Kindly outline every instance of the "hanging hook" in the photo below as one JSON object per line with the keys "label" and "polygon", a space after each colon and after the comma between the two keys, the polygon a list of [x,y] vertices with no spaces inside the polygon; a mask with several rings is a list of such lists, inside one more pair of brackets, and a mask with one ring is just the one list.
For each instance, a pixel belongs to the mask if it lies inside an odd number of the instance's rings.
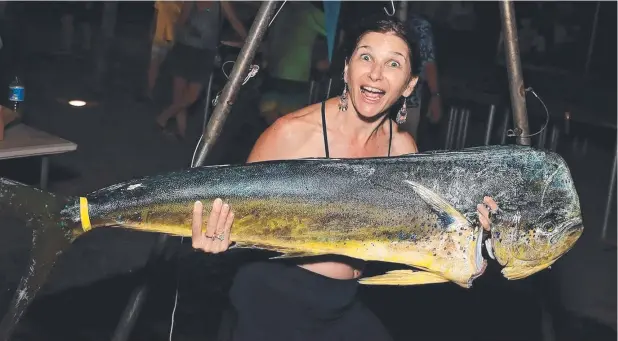
{"label": "hanging hook", "polygon": [[385,13],[389,16],[394,16],[395,14],[395,8],[394,1],[392,0],[389,2],[391,3],[392,13],[389,12],[385,6],[384,9]]}

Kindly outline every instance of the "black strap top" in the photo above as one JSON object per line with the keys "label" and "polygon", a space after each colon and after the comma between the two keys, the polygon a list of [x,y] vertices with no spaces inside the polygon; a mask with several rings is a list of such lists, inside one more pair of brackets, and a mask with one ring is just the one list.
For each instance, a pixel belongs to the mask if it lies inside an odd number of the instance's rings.
{"label": "black strap top", "polygon": [[[325,106],[325,101],[323,101],[321,106],[322,124],[324,142],[326,158],[330,158],[329,153],[328,141],[326,125]],[[388,156],[390,157],[391,152],[392,136],[392,120],[389,119],[389,135]]]}

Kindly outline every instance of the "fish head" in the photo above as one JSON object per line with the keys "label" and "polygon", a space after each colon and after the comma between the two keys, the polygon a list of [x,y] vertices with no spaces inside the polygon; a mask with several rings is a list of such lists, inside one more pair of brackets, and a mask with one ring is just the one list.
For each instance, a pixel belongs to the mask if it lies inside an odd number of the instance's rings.
{"label": "fish head", "polygon": [[[502,273],[507,279],[512,280],[524,278],[550,267],[557,260],[572,248],[582,234],[584,230],[581,213],[579,199],[568,168],[558,155],[548,176],[542,177],[534,184],[537,190],[531,190],[525,202],[511,203],[499,208],[497,212],[491,217],[491,236],[488,247],[495,258],[503,267]],[[548,168],[553,165],[549,163]]]}

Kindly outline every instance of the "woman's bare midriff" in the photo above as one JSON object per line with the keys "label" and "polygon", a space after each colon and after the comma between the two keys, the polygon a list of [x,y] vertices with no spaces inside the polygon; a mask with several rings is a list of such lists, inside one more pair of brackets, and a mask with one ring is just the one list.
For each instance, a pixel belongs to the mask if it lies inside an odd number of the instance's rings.
{"label": "woman's bare midriff", "polygon": [[305,269],[321,275],[327,277],[342,280],[346,280],[353,279],[359,276],[360,272],[349,265],[344,263],[334,262],[324,262],[322,263],[314,263],[299,265],[301,267]]}

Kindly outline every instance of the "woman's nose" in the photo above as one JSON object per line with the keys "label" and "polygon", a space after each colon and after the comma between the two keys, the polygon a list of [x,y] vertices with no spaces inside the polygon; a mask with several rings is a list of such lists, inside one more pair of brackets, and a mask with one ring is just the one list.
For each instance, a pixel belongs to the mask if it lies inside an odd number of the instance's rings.
{"label": "woman's nose", "polygon": [[378,81],[382,79],[382,68],[380,65],[376,64],[374,64],[369,74],[370,79],[373,81]]}

